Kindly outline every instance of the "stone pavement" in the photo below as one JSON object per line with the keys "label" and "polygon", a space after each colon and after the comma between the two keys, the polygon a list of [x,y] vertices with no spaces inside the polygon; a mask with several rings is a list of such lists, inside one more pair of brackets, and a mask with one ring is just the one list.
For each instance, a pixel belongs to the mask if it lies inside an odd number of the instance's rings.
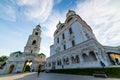
{"label": "stone pavement", "polygon": [[120,80],[120,79],[116,79],[118,78],[114,79],[116,78],[95,78],[91,76],[87,76],[75,75],[61,74],[49,73],[40,73],[40,76],[38,77],[36,72],[31,72],[33,73],[28,73],[14,74],[4,75],[0,75],[0,80]]}

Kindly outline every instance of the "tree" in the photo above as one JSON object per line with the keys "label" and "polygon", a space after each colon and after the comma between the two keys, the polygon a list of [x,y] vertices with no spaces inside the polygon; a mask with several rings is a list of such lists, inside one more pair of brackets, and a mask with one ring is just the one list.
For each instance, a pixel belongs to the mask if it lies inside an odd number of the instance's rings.
{"label": "tree", "polygon": [[0,62],[3,62],[7,60],[9,58],[6,56],[1,56],[0,58]]}

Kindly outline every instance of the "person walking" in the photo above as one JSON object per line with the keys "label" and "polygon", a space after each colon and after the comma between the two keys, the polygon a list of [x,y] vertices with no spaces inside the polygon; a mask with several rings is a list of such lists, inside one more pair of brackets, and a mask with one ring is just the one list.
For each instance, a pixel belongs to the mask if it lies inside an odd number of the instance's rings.
{"label": "person walking", "polygon": [[40,73],[40,68],[38,68],[38,78]]}
{"label": "person walking", "polygon": [[38,70],[38,78],[41,70],[41,65],[39,65]]}

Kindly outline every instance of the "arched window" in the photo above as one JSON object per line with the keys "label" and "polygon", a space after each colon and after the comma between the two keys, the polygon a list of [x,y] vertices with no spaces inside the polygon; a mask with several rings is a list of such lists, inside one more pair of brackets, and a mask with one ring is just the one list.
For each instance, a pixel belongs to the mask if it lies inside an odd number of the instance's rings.
{"label": "arched window", "polygon": [[33,40],[32,45],[35,45],[36,44],[36,40]]}

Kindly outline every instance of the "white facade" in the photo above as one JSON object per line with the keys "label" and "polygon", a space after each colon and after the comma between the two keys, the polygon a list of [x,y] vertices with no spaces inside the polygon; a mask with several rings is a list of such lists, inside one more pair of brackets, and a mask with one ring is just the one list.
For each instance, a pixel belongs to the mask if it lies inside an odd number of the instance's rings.
{"label": "white facade", "polygon": [[41,29],[40,25],[37,25],[35,29],[33,29],[32,35],[30,35],[26,45],[24,49],[24,52],[21,52],[19,51],[11,53],[7,61],[6,60],[6,64],[1,73],[3,74],[4,73],[12,73],[21,72],[25,72],[27,64],[28,65],[30,66],[30,71],[37,71],[37,69],[41,66],[45,64],[45,61],[46,57],[43,53],[39,54],[38,54],[40,49],[40,45],[41,39],[40,34],[41,36]]}
{"label": "white facade", "polygon": [[[101,67],[113,65],[109,56],[110,56],[109,52],[112,52],[112,54],[120,53],[120,48],[118,47],[112,47],[102,46],[97,40],[92,30],[88,24],[78,15],[73,11],[69,10],[66,16],[66,17],[65,23],[58,22],[60,23],[55,27],[57,27],[56,31],[54,33],[54,44],[50,46],[50,56],[46,61],[46,69],[59,69],[74,68],[78,68],[95,67]],[[116,63],[116,61],[114,60],[112,61]]]}

